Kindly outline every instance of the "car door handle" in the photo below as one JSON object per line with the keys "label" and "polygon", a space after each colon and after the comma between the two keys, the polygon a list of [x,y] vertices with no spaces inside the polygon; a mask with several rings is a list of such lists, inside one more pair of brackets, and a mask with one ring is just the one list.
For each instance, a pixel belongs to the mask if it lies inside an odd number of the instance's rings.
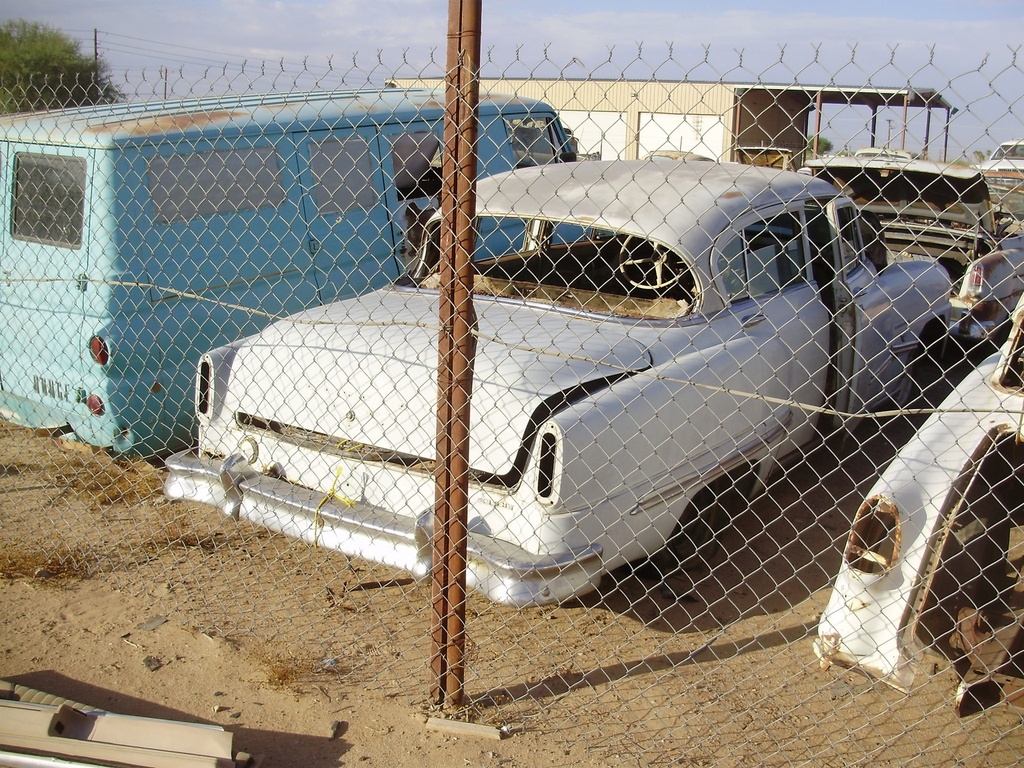
{"label": "car door handle", "polygon": [[745,329],[753,327],[759,324],[765,320],[765,316],[759,312],[742,318],[741,323],[741,327]]}

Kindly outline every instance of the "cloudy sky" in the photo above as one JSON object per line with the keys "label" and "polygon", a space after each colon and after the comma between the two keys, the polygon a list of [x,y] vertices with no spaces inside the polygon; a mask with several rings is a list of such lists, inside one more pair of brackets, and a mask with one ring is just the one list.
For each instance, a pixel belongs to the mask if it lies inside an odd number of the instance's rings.
{"label": "cloudy sky", "polygon": [[[483,0],[484,75],[592,77],[784,83],[936,88],[956,107],[957,140],[964,150],[1023,135],[1024,91],[1024,33],[1024,0],[863,0],[859,3],[778,1],[694,2],[687,0]],[[438,0],[6,0],[0,6],[0,20],[22,18],[46,23],[82,41],[83,51],[92,52],[94,42],[113,73],[154,84],[167,69],[191,84],[201,77],[253,77],[253,73],[308,72],[316,86],[339,74],[348,84],[381,83],[388,76],[437,75],[445,53],[448,3]]]}

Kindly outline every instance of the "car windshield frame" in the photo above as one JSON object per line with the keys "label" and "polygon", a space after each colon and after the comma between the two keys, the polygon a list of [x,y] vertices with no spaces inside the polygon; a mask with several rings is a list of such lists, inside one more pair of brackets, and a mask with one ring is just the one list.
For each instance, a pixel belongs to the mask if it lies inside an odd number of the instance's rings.
{"label": "car windshield frame", "polygon": [[991,160],[1000,160],[1004,159],[1015,160],[1020,160],[1024,159],[1024,143],[1018,142],[1006,143],[999,146],[992,154]]}

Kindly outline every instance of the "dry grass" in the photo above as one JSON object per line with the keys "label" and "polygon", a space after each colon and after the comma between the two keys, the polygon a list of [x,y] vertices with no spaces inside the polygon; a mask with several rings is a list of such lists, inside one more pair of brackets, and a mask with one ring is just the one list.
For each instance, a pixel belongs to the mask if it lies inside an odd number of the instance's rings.
{"label": "dry grass", "polygon": [[63,545],[54,552],[48,553],[41,550],[8,546],[0,551],[0,577],[10,579],[33,578],[45,585],[61,586],[70,581],[87,579],[98,571],[99,560],[95,555],[82,550],[73,550]]}
{"label": "dry grass", "polygon": [[85,495],[103,506],[123,505],[131,506],[144,502],[160,495],[162,487],[162,478],[158,471],[145,462],[116,460],[102,454],[96,454],[81,462],[70,462],[61,474],[61,479],[79,495]]}
{"label": "dry grass", "polygon": [[142,545],[150,553],[161,553],[171,549],[192,550],[197,549],[208,554],[213,553],[225,545],[225,534],[220,531],[204,530],[186,513],[179,513],[162,524],[159,529],[144,541]]}
{"label": "dry grass", "polygon": [[261,667],[265,670],[268,684],[278,688],[285,688],[307,680],[312,676],[315,670],[315,662],[309,659],[301,659],[268,645],[255,646],[248,655]]}

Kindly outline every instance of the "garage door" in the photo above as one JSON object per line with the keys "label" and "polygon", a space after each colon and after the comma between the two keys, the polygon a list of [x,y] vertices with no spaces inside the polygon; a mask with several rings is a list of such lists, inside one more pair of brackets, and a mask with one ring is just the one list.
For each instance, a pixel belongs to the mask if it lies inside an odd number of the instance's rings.
{"label": "garage door", "polygon": [[722,158],[725,138],[725,128],[722,118],[708,115],[685,115],[657,113],[642,113],[640,117],[639,156],[644,157],[652,152],[663,151],[693,152],[717,160]]}
{"label": "garage door", "polygon": [[571,131],[578,143],[578,148],[581,158],[608,160],[625,158],[625,150],[627,142],[627,129],[626,118],[624,113],[576,111],[559,111],[559,115],[564,125]]}

